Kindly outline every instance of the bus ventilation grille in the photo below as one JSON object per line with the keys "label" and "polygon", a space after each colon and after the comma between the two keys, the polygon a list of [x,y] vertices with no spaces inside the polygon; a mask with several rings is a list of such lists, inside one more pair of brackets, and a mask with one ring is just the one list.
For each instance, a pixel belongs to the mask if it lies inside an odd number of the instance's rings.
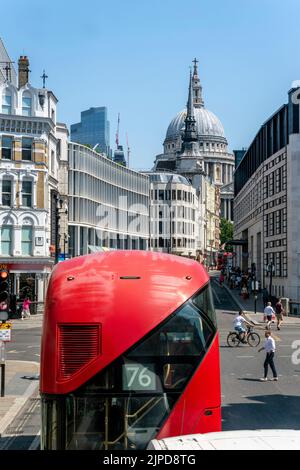
{"label": "bus ventilation grille", "polygon": [[86,325],[88,324],[80,325],[69,325],[59,325],[58,346],[58,355],[59,359],[58,370],[58,377],[60,380],[64,380],[68,379],[82,368],[98,357],[101,352],[100,345],[100,325]]}

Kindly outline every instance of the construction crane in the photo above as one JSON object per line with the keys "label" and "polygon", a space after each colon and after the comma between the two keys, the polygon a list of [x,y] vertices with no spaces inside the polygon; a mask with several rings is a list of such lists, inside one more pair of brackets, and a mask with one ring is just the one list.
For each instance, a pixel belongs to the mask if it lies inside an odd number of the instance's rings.
{"label": "construction crane", "polygon": [[116,139],[116,144],[118,150],[119,144],[119,133],[120,117],[120,113],[118,113],[118,122],[117,126]]}
{"label": "construction crane", "polygon": [[127,167],[129,168],[130,157],[130,153],[131,151],[129,146],[128,135],[126,132],[127,151]]}

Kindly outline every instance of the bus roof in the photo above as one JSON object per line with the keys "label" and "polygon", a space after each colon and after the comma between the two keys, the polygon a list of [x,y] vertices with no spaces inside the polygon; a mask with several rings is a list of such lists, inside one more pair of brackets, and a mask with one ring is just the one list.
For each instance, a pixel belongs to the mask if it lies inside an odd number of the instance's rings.
{"label": "bus roof", "polygon": [[[105,253],[98,253],[79,257],[59,263],[54,269],[49,282],[44,318],[41,361],[47,365],[47,372],[41,381],[41,391],[49,393],[68,393],[78,387],[117,358],[166,319],[198,291],[209,283],[209,277],[203,266],[195,261],[177,256],[143,251],[114,251]],[[57,347],[61,348],[63,343],[56,339],[58,329],[70,336],[68,342],[73,341],[75,349],[76,345],[75,334],[80,334],[89,341],[87,331],[93,325],[98,325],[97,334],[100,338],[101,351],[97,353],[97,358],[68,378],[56,379],[57,369],[55,363],[50,361]],[[74,360],[81,361],[74,348]]]}
{"label": "bus roof", "polygon": [[231,431],[226,431],[214,433],[189,435],[169,438],[158,440],[152,440],[148,446],[148,450],[174,450],[178,451],[183,450],[300,450],[300,430],[286,430],[270,429],[268,430],[253,430]]}

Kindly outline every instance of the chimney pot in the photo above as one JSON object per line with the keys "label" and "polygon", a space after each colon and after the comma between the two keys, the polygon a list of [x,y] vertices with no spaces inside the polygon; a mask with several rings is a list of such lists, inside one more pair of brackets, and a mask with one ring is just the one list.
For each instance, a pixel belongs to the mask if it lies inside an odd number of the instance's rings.
{"label": "chimney pot", "polygon": [[20,56],[18,63],[18,79],[19,89],[27,84],[29,80],[29,61],[27,56]]}

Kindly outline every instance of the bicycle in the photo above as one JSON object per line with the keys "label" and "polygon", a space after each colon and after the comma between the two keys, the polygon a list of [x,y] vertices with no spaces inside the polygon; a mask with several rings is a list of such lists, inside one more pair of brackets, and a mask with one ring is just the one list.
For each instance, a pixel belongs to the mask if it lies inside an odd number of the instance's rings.
{"label": "bicycle", "polygon": [[[247,328],[246,335],[245,339],[249,346],[253,347],[257,347],[260,343],[261,339],[258,333],[257,333],[253,331],[253,327],[248,326]],[[229,347],[235,347],[239,346],[240,343],[243,343],[242,339],[241,341],[240,333],[236,331],[230,331],[227,337],[227,343]]]}

